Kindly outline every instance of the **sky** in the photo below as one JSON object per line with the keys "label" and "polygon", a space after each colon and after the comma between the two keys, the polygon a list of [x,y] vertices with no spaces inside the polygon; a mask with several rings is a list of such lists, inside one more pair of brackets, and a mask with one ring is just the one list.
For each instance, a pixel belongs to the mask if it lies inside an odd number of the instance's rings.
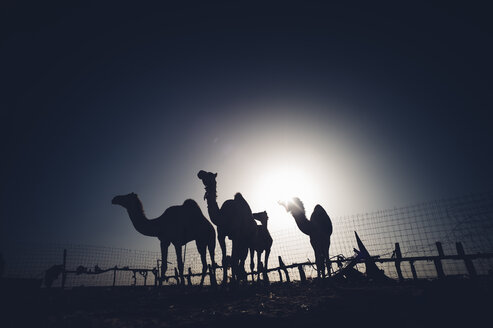
{"label": "sky", "polygon": [[48,5],[44,3],[12,2],[1,5],[0,74],[0,134],[2,150],[0,195],[1,241],[65,242],[139,249],[157,249],[157,242],[135,232],[125,211],[109,203],[114,195],[137,192],[149,218],[158,217],[168,206],[180,204],[189,197],[196,200],[208,218],[202,182],[196,176],[201,169],[218,173],[217,183],[219,204],[241,191],[254,211],[268,210],[273,230],[295,225],[275,201],[296,195],[304,201],[309,215],[316,204],[321,204],[331,216],[347,215],[490,190],[492,185],[493,143],[489,113],[492,107],[492,23],[487,10],[479,4],[394,3],[382,5],[353,3],[349,5],[288,1],[281,4],[219,2],[212,4],[184,2],[178,5],[71,3]]}

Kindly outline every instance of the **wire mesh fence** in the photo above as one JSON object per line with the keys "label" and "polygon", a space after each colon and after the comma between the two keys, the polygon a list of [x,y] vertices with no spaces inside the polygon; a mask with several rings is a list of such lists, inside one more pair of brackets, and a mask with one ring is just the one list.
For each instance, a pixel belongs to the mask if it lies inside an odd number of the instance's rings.
{"label": "wire mesh fence", "polygon": [[[334,229],[331,240],[330,256],[334,256],[340,254],[348,258],[354,254],[353,248],[357,247],[354,231],[358,233],[370,254],[388,258],[394,255],[395,243],[399,243],[403,257],[432,256],[438,255],[436,245],[437,241],[441,242],[445,255],[457,255],[456,242],[462,242],[466,254],[489,253],[493,252],[493,192],[462,197],[429,202],[406,207],[390,209],[369,213],[332,218]],[[48,267],[63,264],[63,249],[67,251],[65,267],[67,271],[65,282],[65,287],[84,286],[105,286],[154,285],[156,281],[154,272],[159,266],[159,260],[161,256],[159,252],[80,245],[52,244],[34,244],[25,243],[10,245],[2,250],[6,268],[4,276],[9,277],[42,279]],[[285,264],[314,262],[314,256],[308,237],[295,228],[271,232],[273,243],[268,268],[278,267],[278,256],[281,256]],[[193,241],[186,246],[184,265],[187,271],[189,267],[193,273],[200,273],[203,267]],[[437,274],[436,267],[432,261],[416,261],[414,265],[418,278],[434,278]],[[441,260],[445,275],[459,275],[468,274],[463,261],[451,260]],[[493,261],[490,257],[472,260],[478,274],[491,274],[493,270]],[[376,263],[391,278],[397,278],[396,266],[392,262]],[[166,276],[173,276],[176,263],[174,252],[170,248],[168,260],[170,262]],[[412,278],[411,263],[402,262],[402,273],[405,278]],[[305,265],[306,278],[316,277],[315,265]],[[288,270],[292,280],[300,280],[299,272],[295,267]],[[271,281],[280,280],[277,272],[273,271],[268,274]],[[220,262],[221,252],[217,245],[216,250],[216,262]],[[200,280],[200,276],[193,276],[192,283],[197,284]],[[56,279],[52,286],[61,286],[61,279]],[[219,268],[216,275],[220,283],[222,275]],[[226,240],[229,255],[231,252],[231,242]],[[250,262],[248,257],[245,267],[249,272]],[[358,270],[364,271],[364,265],[357,265]],[[177,283],[172,278],[167,283]]]}

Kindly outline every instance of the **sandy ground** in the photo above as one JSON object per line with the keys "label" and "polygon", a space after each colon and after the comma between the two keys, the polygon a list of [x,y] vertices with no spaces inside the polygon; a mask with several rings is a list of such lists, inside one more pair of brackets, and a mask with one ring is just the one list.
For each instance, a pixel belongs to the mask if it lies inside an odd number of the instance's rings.
{"label": "sandy ground", "polygon": [[77,288],[70,290],[18,288],[2,283],[2,316],[1,327],[232,327],[374,327],[489,327],[493,321],[493,279],[486,277],[474,281],[463,279],[448,279],[444,281],[430,281],[379,284],[371,283],[348,284],[311,281],[304,283],[275,283],[270,285],[250,284],[239,286],[221,286],[217,288],[192,286],[167,286],[159,288],[133,287],[104,288],[98,287]]}

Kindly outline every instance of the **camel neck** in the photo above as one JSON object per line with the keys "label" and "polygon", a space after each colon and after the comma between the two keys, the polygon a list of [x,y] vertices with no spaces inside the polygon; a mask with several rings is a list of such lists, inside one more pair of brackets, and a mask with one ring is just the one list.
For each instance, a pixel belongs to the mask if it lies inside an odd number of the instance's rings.
{"label": "camel neck", "polygon": [[303,212],[296,212],[292,214],[298,227],[304,234],[309,235],[311,234],[311,223],[306,217],[305,213]]}
{"label": "camel neck", "polygon": [[216,225],[220,224],[220,212],[219,207],[217,201],[216,190],[214,189],[210,189],[212,190],[206,190],[206,194],[205,198],[206,198],[209,216],[212,222]]}
{"label": "camel neck", "polygon": [[158,235],[158,231],[157,226],[154,220],[148,220],[143,212],[135,209],[127,209],[130,218],[136,230],[140,233],[146,236],[156,237]]}

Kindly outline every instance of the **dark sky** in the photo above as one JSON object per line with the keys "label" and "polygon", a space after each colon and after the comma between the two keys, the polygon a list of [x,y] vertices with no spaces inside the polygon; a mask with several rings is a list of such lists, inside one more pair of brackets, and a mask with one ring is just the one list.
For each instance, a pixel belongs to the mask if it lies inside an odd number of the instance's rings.
{"label": "dark sky", "polygon": [[[425,200],[490,190],[492,184],[493,140],[491,129],[493,54],[490,11],[478,5],[427,4],[352,4],[347,6],[304,2],[275,5],[182,3],[159,6],[87,3],[76,6],[69,2],[54,6],[13,1],[1,8],[1,78],[1,240],[69,241],[102,245],[140,247],[140,240],[123,211],[110,205],[112,196],[133,191],[139,193],[150,216],[157,216],[167,207],[192,196],[205,209],[202,184],[195,176],[200,168],[219,172],[225,192],[218,195],[221,202],[239,191],[255,188],[245,184],[232,185],[231,180],[244,181],[261,170],[267,155],[278,152],[288,158],[320,156],[318,171],[334,171],[311,178],[330,188],[330,174],[338,177],[338,191],[329,192],[352,205],[331,210],[329,195],[312,201],[324,203],[329,213],[347,214]],[[327,164],[339,160],[358,168],[345,174]],[[302,170],[316,172],[309,164],[303,163]]]}

